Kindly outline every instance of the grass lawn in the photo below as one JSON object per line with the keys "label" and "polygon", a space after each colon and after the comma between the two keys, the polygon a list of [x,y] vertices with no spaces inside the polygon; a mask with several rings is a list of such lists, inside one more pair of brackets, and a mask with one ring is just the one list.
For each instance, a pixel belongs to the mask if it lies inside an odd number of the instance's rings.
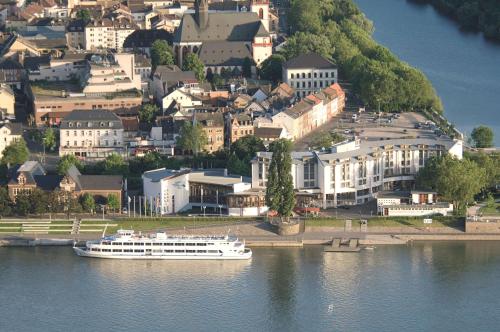
{"label": "grass lawn", "polygon": [[[381,217],[379,218],[372,218],[368,219],[368,227],[405,227],[403,226],[412,227],[444,227],[463,228],[464,223],[462,218],[458,217],[432,217],[433,221],[432,224],[423,224],[423,217]],[[306,226],[313,226],[320,227],[318,226],[333,227],[344,227],[345,219],[325,218],[316,218],[306,220]],[[352,219],[352,228],[359,226],[359,219]]]}
{"label": "grass lawn", "polygon": [[495,206],[488,207],[486,206],[482,207],[479,211],[484,214],[491,215],[496,215],[500,214],[500,203],[495,203]]}
{"label": "grass lawn", "polygon": [[[183,217],[177,218],[174,217],[170,218],[145,218],[141,219],[137,218],[127,218],[108,221],[111,224],[118,224],[118,226],[111,226],[107,228],[106,233],[109,234],[114,233],[119,229],[132,229],[135,231],[150,231],[168,228],[176,228],[189,227],[187,228],[210,226],[221,225],[234,225],[242,222],[255,220],[255,218],[219,218],[209,217],[205,218],[201,217]],[[81,222],[83,227],[86,224],[104,224],[106,221],[92,221],[86,220]]]}

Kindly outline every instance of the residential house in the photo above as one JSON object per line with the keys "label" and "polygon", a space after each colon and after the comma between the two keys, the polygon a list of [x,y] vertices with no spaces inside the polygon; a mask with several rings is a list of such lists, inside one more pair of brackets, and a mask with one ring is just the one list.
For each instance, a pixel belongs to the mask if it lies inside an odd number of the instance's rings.
{"label": "residential house", "polygon": [[250,135],[254,135],[254,128],[253,121],[250,115],[243,113],[231,115],[228,116],[228,121],[229,127],[228,125],[229,140],[232,144],[240,138]]}
{"label": "residential house", "polygon": [[208,141],[204,148],[204,150],[210,153],[215,152],[223,148],[224,144],[224,121],[222,112],[195,112],[193,115],[193,121],[202,125],[204,131],[205,131]]}
{"label": "residential house", "polygon": [[15,95],[13,91],[8,85],[4,84],[0,84],[0,112],[3,117],[15,118],[15,108],[14,110],[15,102]]}
{"label": "residential house", "polygon": [[184,90],[180,88],[173,91],[167,95],[162,99],[162,107],[163,111],[166,111],[174,106],[185,108],[191,108],[202,105],[202,101],[198,98],[188,92],[184,91]]}
{"label": "residential house", "polygon": [[104,158],[114,153],[120,154],[124,154],[124,130],[122,122],[118,116],[110,111],[98,110],[75,110],[62,120],[60,126],[60,142],[59,155],[62,156],[69,154],[84,158]]}
{"label": "residential house", "polygon": [[10,197],[13,201],[20,192],[30,192],[36,189],[52,192],[59,192],[63,198],[66,195],[76,198],[86,193],[92,195],[98,203],[100,202],[105,203],[107,197],[111,194],[115,195],[121,203],[122,197],[123,177],[120,175],[82,175],[75,166],[71,166],[68,170],[65,175],[49,175],[39,163],[35,161],[27,161],[17,169],[14,176],[8,181],[8,191]]}
{"label": "residential house", "polygon": [[159,65],[155,70],[153,76],[152,90],[155,99],[158,103],[162,103],[164,97],[179,87],[193,88],[197,88],[199,84],[193,71],[182,71],[178,66],[172,65]]}
{"label": "residential house", "polygon": [[0,125],[0,158],[4,157],[3,156],[3,152],[7,146],[14,142],[19,141],[22,137],[22,127],[21,123],[4,123]]}
{"label": "residential house", "polygon": [[262,140],[265,146],[267,146],[274,141],[278,139],[284,138],[288,138],[288,134],[285,128],[267,127],[255,127],[254,131],[254,135]]}
{"label": "residential house", "polygon": [[[331,120],[337,114],[344,110],[338,106],[342,106],[344,101],[343,93],[339,96],[336,88],[328,87],[317,93],[311,94],[294,105],[276,114],[272,117],[273,123],[275,127],[285,127],[290,135],[295,140],[301,138],[310,133],[317,128]],[[339,99],[342,101],[339,105]]]}
{"label": "residential house", "polygon": [[294,58],[290,59],[282,65],[282,80],[290,86],[295,88],[297,97],[304,97],[312,93],[317,92],[327,87],[332,85],[338,81],[338,70],[335,64],[316,53],[309,53],[305,54],[302,54]]}

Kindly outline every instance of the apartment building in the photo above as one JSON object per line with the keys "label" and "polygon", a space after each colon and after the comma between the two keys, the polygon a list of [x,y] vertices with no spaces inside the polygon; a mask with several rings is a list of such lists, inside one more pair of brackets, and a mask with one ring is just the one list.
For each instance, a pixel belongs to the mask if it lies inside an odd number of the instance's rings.
{"label": "apartment building", "polygon": [[[292,172],[294,187],[298,192],[297,199],[297,205],[314,203],[323,208],[360,204],[377,197],[378,192],[397,189],[406,190],[411,189],[414,182],[416,173],[422,168],[430,157],[447,153],[461,159],[463,146],[462,141],[443,138],[434,139],[426,138],[417,138],[413,139],[400,139],[380,141],[365,141],[353,140],[340,143],[332,147],[331,151],[320,152],[312,151],[292,152]],[[265,190],[267,183],[267,175],[272,153],[268,152],[258,152],[256,157],[252,162],[252,188]]]}
{"label": "apartment building", "polygon": [[302,54],[285,62],[282,66],[282,80],[296,90],[297,97],[302,98],[310,94],[321,90],[338,82],[338,70],[335,64],[316,53],[309,53],[305,54]]}
{"label": "apartment building", "polygon": [[113,49],[118,51],[122,50],[126,38],[136,30],[139,28],[134,22],[127,18],[122,17],[120,18],[113,19],[105,18],[91,21],[85,26],[84,35],[84,47],[86,50],[107,49]]}
{"label": "apartment building", "polygon": [[72,112],[61,121],[60,130],[60,144],[59,155],[62,156],[69,154],[85,158],[104,158],[113,153],[122,154],[124,151],[124,141],[123,137],[124,131],[122,122],[118,116],[111,112],[102,110],[83,111],[77,110]]}

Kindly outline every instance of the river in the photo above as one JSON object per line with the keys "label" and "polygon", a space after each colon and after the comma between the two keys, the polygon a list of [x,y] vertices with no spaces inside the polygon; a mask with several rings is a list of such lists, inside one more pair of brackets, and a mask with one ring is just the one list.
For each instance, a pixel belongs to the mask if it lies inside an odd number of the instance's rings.
{"label": "river", "polygon": [[443,102],[446,117],[466,134],[470,134],[473,127],[483,124],[492,128],[495,133],[495,144],[500,147],[500,44],[485,40],[480,33],[463,32],[455,22],[439,14],[430,6],[415,4],[406,0],[355,0],[361,9],[374,24],[375,28],[374,38],[383,45],[387,47],[405,61],[424,72],[433,84]]}
{"label": "river", "polygon": [[248,261],[134,261],[90,259],[75,256],[69,247],[0,248],[0,331],[188,331],[411,331],[496,330],[500,322],[498,302],[500,266],[500,242],[456,242],[452,243],[421,243],[410,246],[383,246],[357,253],[323,253],[321,246],[308,246],[304,248],[269,249],[265,248],[254,249],[254,257]]}

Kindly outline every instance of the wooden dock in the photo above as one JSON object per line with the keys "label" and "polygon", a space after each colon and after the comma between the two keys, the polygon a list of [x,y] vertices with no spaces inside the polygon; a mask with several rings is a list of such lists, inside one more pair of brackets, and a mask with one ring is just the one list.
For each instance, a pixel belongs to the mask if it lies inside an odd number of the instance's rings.
{"label": "wooden dock", "polygon": [[359,252],[361,249],[359,245],[359,239],[357,238],[348,239],[334,238],[332,241],[331,245],[325,246],[324,249],[325,252]]}

